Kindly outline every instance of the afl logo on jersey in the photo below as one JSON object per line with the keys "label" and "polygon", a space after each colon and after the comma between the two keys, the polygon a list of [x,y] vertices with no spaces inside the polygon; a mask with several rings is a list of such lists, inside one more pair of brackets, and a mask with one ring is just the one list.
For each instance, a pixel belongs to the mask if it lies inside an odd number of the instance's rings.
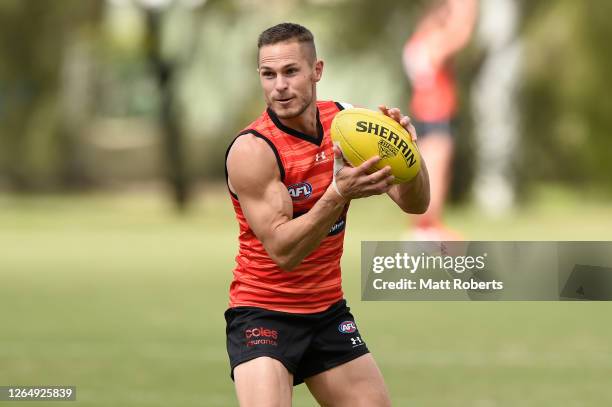
{"label": "afl logo on jersey", "polygon": [[338,330],[342,333],[348,334],[350,333],[354,333],[357,329],[355,324],[353,321],[347,320],[348,321],[341,322],[338,327]]}
{"label": "afl logo on jersey", "polygon": [[310,183],[305,182],[301,182],[288,186],[288,191],[293,201],[298,201],[307,199],[311,196],[312,192],[312,187]]}

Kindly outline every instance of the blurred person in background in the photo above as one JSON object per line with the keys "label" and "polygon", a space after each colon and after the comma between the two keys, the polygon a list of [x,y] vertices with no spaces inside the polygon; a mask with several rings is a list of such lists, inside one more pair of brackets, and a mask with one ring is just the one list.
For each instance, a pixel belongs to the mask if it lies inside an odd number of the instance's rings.
{"label": "blurred person in background", "polygon": [[414,32],[405,44],[403,51],[403,65],[412,87],[412,96],[409,110],[419,138],[419,149],[427,164],[430,179],[431,199],[429,208],[424,214],[413,217],[414,228],[410,237],[414,240],[462,240],[462,235],[442,225],[443,208],[451,178],[450,171],[455,142],[452,123],[457,110],[457,92],[451,65],[453,56],[467,44],[473,32],[478,12],[478,0],[433,0],[419,21]]}

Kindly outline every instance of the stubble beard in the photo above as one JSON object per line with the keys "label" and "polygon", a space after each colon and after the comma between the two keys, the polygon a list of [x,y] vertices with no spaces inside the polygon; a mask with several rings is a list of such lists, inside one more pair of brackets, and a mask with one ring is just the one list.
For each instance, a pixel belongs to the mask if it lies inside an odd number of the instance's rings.
{"label": "stubble beard", "polygon": [[303,102],[300,106],[295,109],[292,109],[279,111],[271,107],[271,108],[278,118],[287,120],[288,119],[292,119],[298,117],[303,114],[310,105],[313,99],[312,94],[309,100],[303,100]]}

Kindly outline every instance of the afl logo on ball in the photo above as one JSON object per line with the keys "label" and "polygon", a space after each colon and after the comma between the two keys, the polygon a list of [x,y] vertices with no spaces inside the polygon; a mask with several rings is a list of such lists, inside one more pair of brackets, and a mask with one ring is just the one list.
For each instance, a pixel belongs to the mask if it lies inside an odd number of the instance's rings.
{"label": "afl logo on ball", "polygon": [[297,201],[304,200],[310,197],[312,193],[312,187],[310,183],[305,182],[301,182],[288,186],[288,190],[290,197],[291,195],[292,200]]}
{"label": "afl logo on ball", "polygon": [[355,323],[352,321],[345,321],[341,323],[340,323],[338,327],[339,331],[346,334],[353,333],[357,330]]}

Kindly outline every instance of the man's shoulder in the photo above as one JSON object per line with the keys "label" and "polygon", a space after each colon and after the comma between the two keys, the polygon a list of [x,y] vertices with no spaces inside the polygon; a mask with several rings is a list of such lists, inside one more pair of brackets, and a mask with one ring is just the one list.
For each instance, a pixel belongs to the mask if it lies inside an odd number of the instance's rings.
{"label": "man's shoulder", "polygon": [[319,110],[328,109],[340,111],[351,108],[354,106],[352,104],[341,101],[327,100],[318,100],[317,102],[317,106]]}
{"label": "man's shoulder", "polygon": [[248,188],[249,185],[260,185],[256,182],[263,179],[270,179],[278,177],[283,178],[284,174],[283,167],[279,165],[277,170],[277,160],[275,149],[271,147],[268,141],[253,134],[245,133],[234,141],[228,150],[226,160],[228,175],[231,180],[233,185],[242,189]]}

